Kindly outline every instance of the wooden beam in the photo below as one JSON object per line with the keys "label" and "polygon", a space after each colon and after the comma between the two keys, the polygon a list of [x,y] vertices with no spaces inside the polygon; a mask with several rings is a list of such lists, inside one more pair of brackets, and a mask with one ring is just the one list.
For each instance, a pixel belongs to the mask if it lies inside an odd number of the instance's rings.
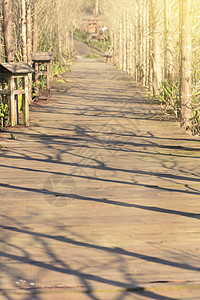
{"label": "wooden beam", "polygon": [[24,97],[23,102],[24,102],[23,105],[23,123],[25,126],[29,126],[29,97],[28,86],[29,88],[28,80],[28,76],[25,76],[24,80],[25,86],[25,93],[23,99]]}

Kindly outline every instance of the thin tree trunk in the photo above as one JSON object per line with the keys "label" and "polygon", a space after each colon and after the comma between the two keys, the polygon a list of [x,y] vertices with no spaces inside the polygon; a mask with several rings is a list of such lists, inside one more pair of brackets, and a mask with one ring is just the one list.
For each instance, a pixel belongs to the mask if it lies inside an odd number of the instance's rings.
{"label": "thin tree trunk", "polygon": [[159,85],[161,81],[162,75],[161,77],[161,72],[160,53],[160,43],[159,45],[160,36],[158,28],[157,19],[157,15],[158,11],[157,6],[157,1],[155,0],[150,0],[150,6],[151,26],[152,46],[152,60],[153,74],[152,83],[153,91],[153,95],[155,95],[159,94]]}
{"label": "thin tree trunk", "polygon": [[38,37],[38,33],[37,18],[37,8],[36,3],[34,3],[33,14],[33,38],[32,36],[33,42],[33,52],[37,52]]}
{"label": "thin tree trunk", "polygon": [[135,3],[135,10],[134,27],[134,56],[135,60],[134,65],[135,65],[134,76],[135,81],[138,82],[138,35],[139,37],[138,30],[138,20],[139,16],[138,11],[139,10],[138,7],[138,3]]}
{"label": "thin tree trunk", "polygon": [[121,70],[123,67],[123,22],[121,18],[120,22],[119,35],[119,66]]}
{"label": "thin tree trunk", "polygon": [[0,63],[2,62],[2,58],[3,54],[2,56],[3,51],[2,42],[2,17],[0,13],[0,19],[1,17],[0,24]]}
{"label": "thin tree trunk", "polygon": [[25,62],[27,62],[27,41],[26,24],[26,0],[22,0],[22,44],[23,60]]}
{"label": "thin tree trunk", "polygon": [[31,22],[31,13],[30,0],[26,0],[27,10],[27,60],[28,64],[32,65],[32,41],[31,36],[32,38]]}
{"label": "thin tree trunk", "polygon": [[122,60],[122,69],[125,73],[126,71],[126,61],[127,63],[126,58],[127,43],[126,34],[126,23],[125,6],[123,2],[122,11],[123,15],[122,20],[123,27],[122,36],[123,51],[121,52],[123,53]]}
{"label": "thin tree trunk", "polygon": [[181,112],[181,125],[186,129],[190,129],[191,123],[190,119],[192,115],[191,102],[191,18],[190,14],[191,8],[191,0],[179,0],[180,27],[180,90]]}
{"label": "thin tree trunk", "polygon": [[149,71],[150,67],[150,55],[151,57],[150,50],[150,38],[149,21],[149,9],[147,0],[145,2],[146,18],[146,46],[145,44],[146,52],[146,72],[145,70],[146,76],[146,80],[145,85],[149,88],[150,75]]}
{"label": "thin tree trunk", "polygon": [[97,16],[99,13],[99,0],[96,0],[95,3],[95,9],[94,14]]}
{"label": "thin tree trunk", "polygon": [[12,24],[12,15],[11,4],[11,0],[3,0],[3,27],[5,43],[6,57],[7,61],[10,62],[14,61],[15,57],[14,56],[14,45],[13,41]]}
{"label": "thin tree trunk", "polygon": [[142,77],[142,26],[141,9],[141,2],[139,2],[138,13],[138,29],[137,27],[138,33],[138,42],[137,40],[138,46],[138,61],[137,65],[138,69],[138,78],[137,82],[140,83],[141,83]]}
{"label": "thin tree trunk", "polygon": [[165,43],[164,48],[164,61],[165,77],[171,84],[173,77],[173,67],[172,50],[171,27],[171,22],[172,18],[171,11],[171,1],[169,0],[164,0],[164,43]]}
{"label": "thin tree trunk", "polygon": [[125,10],[126,14],[125,15],[125,26],[126,32],[125,30],[126,36],[126,71],[129,75],[130,73],[130,60],[129,62],[130,54],[129,56],[130,48],[130,21],[128,15],[129,17],[128,12],[128,5],[126,2]]}
{"label": "thin tree trunk", "polygon": [[[133,44],[133,37],[134,39],[133,30],[133,22],[132,18],[131,18],[130,23],[130,36],[129,34],[130,44],[129,58],[130,64],[130,74],[132,77],[134,73],[133,69],[134,67],[134,62],[133,58],[134,56],[133,51],[134,53]],[[131,12],[131,17],[132,17],[132,10]]]}
{"label": "thin tree trunk", "polygon": [[57,29],[58,47],[58,59],[61,60],[62,56],[62,41],[61,32],[62,32],[60,24],[60,19],[59,15],[60,9],[60,1],[58,1],[54,0],[54,4],[56,12]]}
{"label": "thin tree trunk", "polygon": [[[27,24],[27,30],[26,28],[27,36],[27,63],[30,65],[32,65],[32,34],[31,11],[30,0],[26,0],[26,6]],[[28,85],[29,89],[28,96],[29,103],[31,103],[32,99],[32,73],[29,73],[28,76]]]}
{"label": "thin tree trunk", "polygon": [[144,0],[142,0],[142,31],[142,85],[145,86],[146,84],[146,54],[147,56],[146,49],[146,16],[145,5]]}

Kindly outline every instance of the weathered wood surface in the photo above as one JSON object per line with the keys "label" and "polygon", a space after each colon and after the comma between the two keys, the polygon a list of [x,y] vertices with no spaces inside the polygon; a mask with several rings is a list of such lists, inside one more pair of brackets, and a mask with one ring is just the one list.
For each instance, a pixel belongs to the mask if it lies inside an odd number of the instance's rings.
{"label": "weathered wood surface", "polygon": [[25,74],[32,73],[36,70],[26,63],[20,62],[17,63],[11,62],[9,63],[4,63],[0,64],[0,71],[3,72],[10,72],[12,74]]}
{"label": "weathered wood surface", "polygon": [[[173,120],[161,114],[160,107],[147,98],[124,74],[99,60],[78,59],[73,67],[73,71],[54,85],[52,101],[33,106],[30,114],[32,127],[23,129],[15,128],[15,140],[2,140],[0,144],[5,146],[0,150],[1,178],[1,247],[0,254],[1,274],[0,280],[1,290],[4,295],[0,299],[74,299],[78,300],[93,299],[98,300],[107,299],[200,299],[200,262],[199,258],[200,232],[200,167],[200,144],[198,138],[188,136]],[[5,139],[7,134],[2,135]]]}
{"label": "weathered wood surface", "polygon": [[52,52],[36,52],[32,54],[32,60],[35,61],[49,61],[49,62],[53,60],[54,57]]}
{"label": "weathered wood surface", "polygon": [[[33,61],[33,65],[35,69],[36,73],[35,71],[34,81],[36,82],[40,81],[39,78],[40,76],[45,77],[46,77],[47,97],[48,101],[50,99],[51,93],[50,85],[51,77],[51,65],[53,58],[53,53],[49,52],[35,52],[37,53],[33,53],[32,57]],[[37,85],[35,89],[35,91],[38,98],[39,96],[39,89]],[[39,62],[44,68],[44,70],[41,69],[41,65],[39,68]]]}

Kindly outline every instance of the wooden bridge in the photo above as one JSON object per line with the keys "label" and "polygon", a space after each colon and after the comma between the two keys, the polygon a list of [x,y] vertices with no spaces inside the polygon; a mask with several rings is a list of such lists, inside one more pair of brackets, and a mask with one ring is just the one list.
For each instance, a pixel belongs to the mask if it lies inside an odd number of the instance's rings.
{"label": "wooden bridge", "polygon": [[10,131],[1,133],[0,150],[1,179],[0,188],[1,208],[0,299],[75,299],[79,300],[90,299],[200,299],[199,260],[200,230],[200,186],[199,161],[200,155],[199,138],[189,136],[181,129],[172,116],[163,115],[159,104],[147,97],[146,92],[133,84],[128,77],[100,59],[79,58],[74,65],[72,72],[61,77],[53,86],[51,101],[41,101],[33,104],[30,113],[30,128],[15,127]]}

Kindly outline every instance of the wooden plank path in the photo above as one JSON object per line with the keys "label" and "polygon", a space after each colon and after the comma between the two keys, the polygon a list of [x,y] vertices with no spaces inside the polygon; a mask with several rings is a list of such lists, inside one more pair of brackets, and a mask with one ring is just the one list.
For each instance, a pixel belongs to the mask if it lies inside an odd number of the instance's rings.
{"label": "wooden plank path", "polygon": [[200,146],[199,139],[186,134],[171,117],[162,115],[160,107],[151,100],[145,98],[145,92],[134,85],[126,75],[97,59],[80,58],[74,63],[72,72],[61,77],[53,87],[52,101],[35,103],[30,111],[31,123],[30,128],[13,128],[14,140],[8,139],[9,133],[1,134],[0,166],[1,232],[0,264],[1,268],[0,279],[1,299],[74,299],[79,300],[92,299],[96,300],[153,299],[200,299],[200,211]]}

